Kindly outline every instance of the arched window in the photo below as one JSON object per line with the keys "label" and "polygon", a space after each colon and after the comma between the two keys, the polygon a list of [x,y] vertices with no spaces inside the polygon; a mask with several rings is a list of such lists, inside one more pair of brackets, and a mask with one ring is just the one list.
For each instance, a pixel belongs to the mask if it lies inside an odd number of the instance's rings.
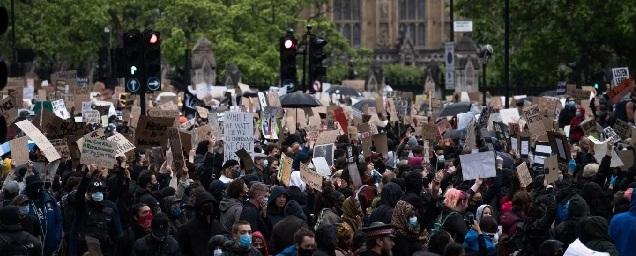
{"label": "arched window", "polygon": [[404,32],[409,34],[416,48],[423,48],[425,45],[426,19],[425,0],[399,0],[399,13],[399,28],[405,28]]}
{"label": "arched window", "polygon": [[352,46],[356,47],[360,46],[361,31],[360,30],[360,15],[361,17],[360,2],[362,0],[333,0],[332,4],[333,12],[333,19],[337,27],[343,36],[348,39]]}

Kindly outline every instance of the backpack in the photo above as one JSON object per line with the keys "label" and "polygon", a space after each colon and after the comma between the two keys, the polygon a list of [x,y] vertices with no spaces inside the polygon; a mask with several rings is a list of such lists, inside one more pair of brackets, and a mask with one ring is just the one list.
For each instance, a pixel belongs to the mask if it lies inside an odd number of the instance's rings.
{"label": "backpack", "polygon": [[2,255],[11,256],[25,256],[32,255],[31,251],[35,248],[34,244],[28,241],[26,236],[27,232],[22,231],[17,234],[18,237],[10,237],[5,234],[0,234],[0,250],[2,250]]}
{"label": "backpack", "polygon": [[455,212],[452,212],[444,216],[443,214],[438,215],[435,222],[434,222],[432,230],[432,235],[433,235],[437,234],[443,230],[443,227],[445,223],[450,216],[454,214],[459,214]]}

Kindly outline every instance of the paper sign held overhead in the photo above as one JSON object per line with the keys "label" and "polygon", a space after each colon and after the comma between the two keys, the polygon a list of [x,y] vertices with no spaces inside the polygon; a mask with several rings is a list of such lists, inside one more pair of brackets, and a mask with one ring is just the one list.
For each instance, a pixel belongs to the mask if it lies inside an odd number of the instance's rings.
{"label": "paper sign held overhead", "polygon": [[532,182],[532,178],[525,162],[523,162],[515,168],[517,169],[517,172],[516,172],[522,187],[528,187]]}
{"label": "paper sign held overhead", "polygon": [[310,169],[307,164],[300,163],[300,171],[301,179],[311,188],[318,191],[322,192],[322,177],[316,172]]}
{"label": "paper sign held overhead", "polygon": [[253,116],[251,113],[237,112],[226,112],[224,116],[223,126],[224,130],[224,162],[228,160],[233,159],[238,161],[239,157],[234,153],[244,148],[252,157],[254,153],[254,127]]}
{"label": "paper sign held overhead", "polygon": [[128,140],[123,134],[119,133],[107,138],[107,140],[114,143],[115,151],[115,156],[117,157],[124,156],[124,154],[130,151],[135,149],[135,145]]}
{"label": "paper sign held overhead", "polygon": [[551,184],[558,180],[560,172],[559,169],[558,164],[557,155],[552,155],[552,156],[545,158],[544,162],[545,178],[547,184]]}
{"label": "paper sign held overhead", "polygon": [[27,143],[28,143],[28,137],[26,136],[21,136],[23,137],[16,138],[10,141],[11,154],[12,164],[16,166],[22,165],[27,163],[29,160],[29,155]]}
{"label": "paper sign held overhead", "polygon": [[61,157],[53,145],[49,141],[46,136],[43,135],[41,131],[37,128],[28,120],[26,120],[15,123],[28,137],[32,139],[35,143],[42,151],[49,162],[52,162],[61,158]]}
{"label": "paper sign held overhead", "polygon": [[460,155],[460,160],[462,168],[463,180],[473,180],[477,178],[487,178],[496,176],[495,153],[492,151],[488,151],[486,152],[481,152],[470,154]]}

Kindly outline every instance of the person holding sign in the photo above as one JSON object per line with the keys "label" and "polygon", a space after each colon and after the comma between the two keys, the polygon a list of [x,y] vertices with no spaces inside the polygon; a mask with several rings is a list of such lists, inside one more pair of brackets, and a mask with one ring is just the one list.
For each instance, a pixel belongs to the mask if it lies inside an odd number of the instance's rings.
{"label": "person holding sign", "polygon": [[582,107],[578,107],[575,113],[575,117],[572,118],[569,124],[570,126],[570,132],[569,136],[571,141],[574,143],[578,142],[584,135],[584,132],[580,125],[585,119],[585,109]]}

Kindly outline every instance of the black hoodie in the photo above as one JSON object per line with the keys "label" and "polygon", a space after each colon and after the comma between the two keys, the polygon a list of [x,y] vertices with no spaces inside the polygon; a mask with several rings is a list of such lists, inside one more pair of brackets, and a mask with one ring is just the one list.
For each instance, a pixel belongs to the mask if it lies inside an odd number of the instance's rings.
{"label": "black hoodie", "polygon": [[379,206],[371,213],[369,223],[378,222],[382,222],[386,224],[391,223],[392,213],[393,215],[393,210],[396,204],[401,198],[403,193],[399,185],[393,182],[389,182],[382,187],[380,202],[380,206]]}

